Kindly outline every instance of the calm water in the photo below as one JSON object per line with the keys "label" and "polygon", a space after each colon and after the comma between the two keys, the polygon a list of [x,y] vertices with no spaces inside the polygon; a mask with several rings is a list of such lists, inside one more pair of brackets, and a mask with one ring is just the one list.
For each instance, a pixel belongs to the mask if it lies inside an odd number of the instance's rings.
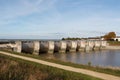
{"label": "calm water", "polygon": [[83,53],[74,53],[60,54],[56,54],[58,53],[54,54],[54,57],[63,61],[66,61],[75,63],[80,64],[88,64],[88,62],[91,62],[93,66],[94,65],[105,66],[109,66],[120,67],[120,50],[109,50],[105,51],[99,51],[95,52]]}

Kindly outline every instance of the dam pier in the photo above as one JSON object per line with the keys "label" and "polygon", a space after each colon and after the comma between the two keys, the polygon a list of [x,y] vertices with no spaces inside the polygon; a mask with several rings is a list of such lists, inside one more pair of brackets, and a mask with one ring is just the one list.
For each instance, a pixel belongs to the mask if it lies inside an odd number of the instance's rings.
{"label": "dam pier", "polygon": [[17,52],[22,53],[20,52],[28,53],[36,55],[38,55],[42,53],[46,53],[53,54],[55,52],[59,53],[74,52],[78,51],[81,52],[92,51],[105,49],[107,45],[107,41],[99,40],[68,40],[52,41],[22,41],[18,40],[20,41],[8,41],[0,42],[0,49],[8,49],[8,48],[15,52]]}

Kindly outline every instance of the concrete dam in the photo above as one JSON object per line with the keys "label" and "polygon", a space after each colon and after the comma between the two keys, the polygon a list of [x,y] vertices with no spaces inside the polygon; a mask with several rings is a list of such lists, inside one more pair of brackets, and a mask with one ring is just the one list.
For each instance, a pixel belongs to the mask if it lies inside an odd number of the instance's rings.
{"label": "concrete dam", "polygon": [[10,41],[6,42],[0,42],[0,49],[8,48],[12,50],[13,51],[21,53],[21,52],[33,54],[38,55],[42,53],[46,53],[53,54],[55,52],[59,53],[74,52],[79,51],[79,52],[83,51],[87,52],[85,51],[92,51],[105,49],[107,45],[107,41],[97,40],[62,40],[58,41],[16,41],[8,42]]}

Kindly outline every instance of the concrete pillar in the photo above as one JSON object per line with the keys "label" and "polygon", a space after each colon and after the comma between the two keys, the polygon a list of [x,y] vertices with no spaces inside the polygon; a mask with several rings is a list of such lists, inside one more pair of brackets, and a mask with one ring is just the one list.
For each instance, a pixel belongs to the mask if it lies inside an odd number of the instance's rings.
{"label": "concrete pillar", "polygon": [[21,53],[22,47],[21,41],[15,41],[15,48],[14,46],[13,51]]}
{"label": "concrete pillar", "polygon": [[70,52],[76,52],[77,46],[77,41],[66,41],[67,43],[67,49],[66,50]]}
{"label": "concrete pillar", "polygon": [[85,51],[86,44],[86,40],[78,40],[77,43],[77,51]]}
{"label": "concrete pillar", "polygon": [[40,47],[40,42],[38,41],[34,41],[33,44],[34,48],[33,53],[35,55],[39,55]]}
{"label": "concrete pillar", "polygon": [[33,52],[33,43],[30,41],[25,41],[27,42],[22,42],[22,52],[27,53],[28,53],[32,54]]}
{"label": "concrete pillar", "polygon": [[41,41],[40,46],[40,52],[42,53],[46,53],[53,54],[54,50],[54,41]]}
{"label": "concrete pillar", "polygon": [[23,42],[22,45],[22,50],[23,52],[32,54],[39,55],[40,45],[39,41],[29,41],[27,42]]}
{"label": "concrete pillar", "polygon": [[92,51],[94,47],[94,41],[90,40],[88,41],[87,42],[87,46],[88,46],[90,51]]}
{"label": "concrete pillar", "polygon": [[107,45],[107,41],[101,41],[101,49],[105,49],[105,48]]}
{"label": "concrete pillar", "polygon": [[55,52],[64,53],[66,52],[67,45],[65,41],[59,41],[55,42],[55,50],[54,48]]}
{"label": "concrete pillar", "polygon": [[101,44],[102,43],[98,40],[99,41],[94,41],[94,45],[93,50],[100,50]]}

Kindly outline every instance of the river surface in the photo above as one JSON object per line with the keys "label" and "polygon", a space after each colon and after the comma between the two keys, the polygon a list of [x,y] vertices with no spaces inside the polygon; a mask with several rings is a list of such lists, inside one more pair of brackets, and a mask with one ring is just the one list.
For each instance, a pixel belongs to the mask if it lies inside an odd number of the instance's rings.
{"label": "river surface", "polygon": [[74,63],[81,64],[88,64],[88,62],[92,62],[90,63],[94,66],[107,66],[120,67],[120,50],[106,50],[102,51],[98,51],[94,52],[82,53],[79,52],[75,53],[67,53],[63,54],[57,53],[54,54],[53,57],[60,60]]}

